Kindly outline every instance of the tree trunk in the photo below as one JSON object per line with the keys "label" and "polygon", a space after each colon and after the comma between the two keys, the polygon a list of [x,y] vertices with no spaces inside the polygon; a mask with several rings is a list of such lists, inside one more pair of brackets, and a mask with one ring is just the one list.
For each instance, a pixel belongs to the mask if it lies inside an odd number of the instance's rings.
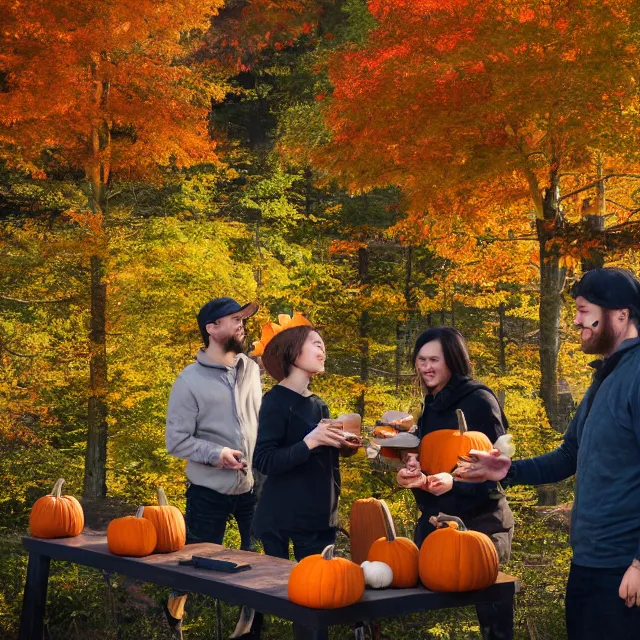
{"label": "tree trunk", "polygon": [[[587,233],[589,237],[600,234],[605,228],[606,205],[605,194],[605,182],[601,180],[596,184],[596,200],[594,205],[587,199],[583,201],[582,210],[583,219],[587,228]],[[582,258],[582,270],[585,272],[595,268],[600,268],[604,266],[604,256],[602,251],[597,248],[593,248],[589,252],[588,258]],[[597,177],[601,179],[603,175],[603,167],[601,154],[598,152],[597,161]]]}
{"label": "tree trunk", "polygon": [[[363,388],[357,401],[356,410],[364,420],[365,414],[365,386],[368,380],[369,370],[369,345],[368,341],[369,325],[369,311],[365,308],[361,313],[359,321],[360,353],[360,378]],[[358,250],[359,266],[359,281],[361,286],[368,284],[369,272],[369,247],[362,247]],[[369,293],[365,291],[365,296]]]}
{"label": "tree trunk", "polygon": [[537,232],[540,256],[540,292],[539,315],[540,331],[539,346],[541,377],[540,394],[543,400],[547,416],[552,427],[562,433],[566,427],[558,414],[557,367],[560,342],[560,321],[562,306],[562,292],[565,284],[566,270],[559,267],[559,250],[548,244],[561,229],[563,222],[559,202],[559,190],[557,170],[552,172],[550,188],[546,190],[543,202],[543,219],[537,221]]}
{"label": "tree trunk", "polygon": [[416,296],[413,287],[413,249],[410,245],[406,250],[404,294],[405,306],[407,310],[407,317],[404,335],[403,365],[409,365],[412,369],[414,364],[411,360],[415,340],[419,331],[419,322],[420,318],[418,313]]}
{"label": "tree trunk", "polygon": [[454,287],[451,298],[451,327],[456,328],[455,304],[455,287]]}
{"label": "tree trunk", "polygon": [[506,353],[505,330],[505,304],[501,302],[498,308],[499,318],[499,365],[500,371],[503,376],[506,375]]}
{"label": "tree trunk", "polygon": [[90,367],[90,391],[88,403],[88,435],[85,462],[84,497],[90,499],[106,497],[107,426],[107,406],[104,398],[107,382],[106,331],[105,332],[106,316],[107,290],[103,280],[104,272],[104,262],[99,256],[91,256],[91,297],[90,342],[91,346]]}
{"label": "tree trunk", "polygon": [[395,378],[395,389],[396,393],[399,391],[401,370],[404,353],[404,346],[405,342],[404,337],[404,333],[401,319],[399,317],[396,321],[396,342],[394,370]]}
{"label": "tree trunk", "polygon": [[[87,171],[91,189],[90,202],[93,213],[99,220],[93,240],[95,252],[90,259],[91,278],[90,283],[91,310],[90,325],[90,384],[88,404],[88,427],[83,497],[87,499],[106,498],[107,434],[107,406],[105,399],[107,388],[106,321],[107,295],[107,287],[104,281],[105,269],[104,260],[107,244],[104,220],[107,204],[107,186],[110,170],[109,162],[110,148],[110,122],[105,116],[101,123],[92,127],[91,135],[92,155]],[[109,83],[100,79],[97,70],[97,64],[92,66],[95,88],[95,99],[103,113],[106,113],[109,94]]]}

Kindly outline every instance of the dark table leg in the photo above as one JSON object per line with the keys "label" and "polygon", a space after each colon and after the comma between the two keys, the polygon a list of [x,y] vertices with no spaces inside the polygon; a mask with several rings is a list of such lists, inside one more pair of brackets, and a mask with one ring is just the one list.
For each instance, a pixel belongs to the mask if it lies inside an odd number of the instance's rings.
{"label": "dark table leg", "polygon": [[328,640],[328,629],[318,629],[304,626],[293,623],[293,630],[294,640]]}
{"label": "dark table leg", "polygon": [[29,556],[21,619],[18,640],[43,640],[44,619],[50,562],[50,558],[31,551]]}

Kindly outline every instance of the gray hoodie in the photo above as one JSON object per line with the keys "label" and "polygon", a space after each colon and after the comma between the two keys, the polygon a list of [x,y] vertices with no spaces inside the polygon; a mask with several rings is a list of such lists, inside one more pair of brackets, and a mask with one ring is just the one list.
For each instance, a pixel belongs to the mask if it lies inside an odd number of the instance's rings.
{"label": "gray hoodie", "polygon": [[[173,456],[187,460],[186,472],[188,480],[194,484],[204,486],[224,494],[241,494],[250,491],[253,486],[252,460],[257,436],[257,426],[261,397],[260,371],[258,365],[243,354],[237,357],[233,366],[229,367],[212,363],[201,349],[196,356],[196,362],[186,367],[178,376],[172,388],[168,404],[166,424],[166,444],[168,452]],[[223,446],[242,451],[247,464],[246,474],[242,471],[216,468]]]}

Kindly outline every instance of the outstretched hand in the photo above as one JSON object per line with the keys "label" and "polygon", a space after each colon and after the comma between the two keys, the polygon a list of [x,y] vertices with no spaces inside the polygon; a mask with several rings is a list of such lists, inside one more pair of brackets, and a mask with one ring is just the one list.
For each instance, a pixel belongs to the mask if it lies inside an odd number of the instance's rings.
{"label": "outstretched hand", "polygon": [[458,480],[471,482],[498,481],[504,479],[511,466],[511,459],[495,448],[488,452],[476,450],[471,450],[468,455],[459,457],[458,464],[452,475]]}

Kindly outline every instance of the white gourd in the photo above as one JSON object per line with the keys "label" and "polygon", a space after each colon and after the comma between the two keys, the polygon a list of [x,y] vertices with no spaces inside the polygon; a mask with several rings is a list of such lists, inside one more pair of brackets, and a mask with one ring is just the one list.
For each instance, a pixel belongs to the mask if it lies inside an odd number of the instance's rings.
{"label": "white gourd", "polygon": [[500,451],[504,455],[512,459],[515,452],[515,446],[512,441],[513,437],[511,434],[504,434],[497,439],[494,445],[494,447]]}
{"label": "white gourd", "polygon": [[365,561],[360,565],[364,573],[365,581],[365,585],[378,589],[390,586],[393,580],[393,571],[390,566],[385,563],[377,561]]}

